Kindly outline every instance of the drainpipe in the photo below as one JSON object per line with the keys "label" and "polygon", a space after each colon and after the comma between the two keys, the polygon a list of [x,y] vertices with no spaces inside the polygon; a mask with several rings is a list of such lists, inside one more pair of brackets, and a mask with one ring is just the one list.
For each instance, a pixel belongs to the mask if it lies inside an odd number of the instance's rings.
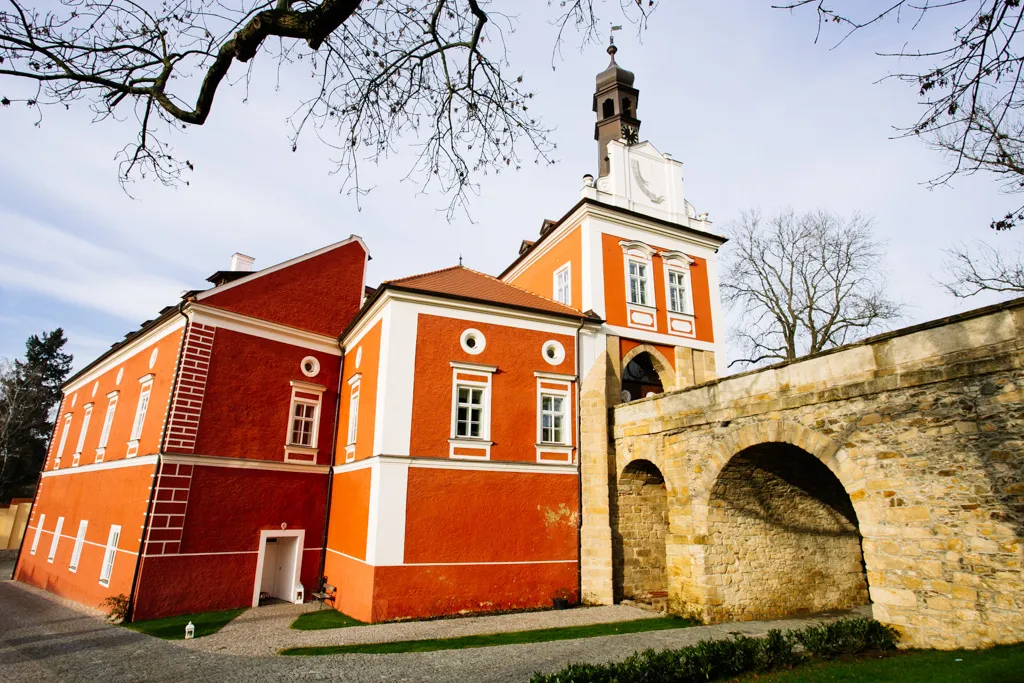
{"label": "drainpipe", "polygon": [[157,460],[154,471],[154,478],[151,484],[146,513],[143,523],[139,553],[128,599],[128,608],[124,621],[130,623],[133,619],[134,608],[137,588],[145,555],[145,545],[155,502],[155,494],[157,486],[157,478],[159,474],[162,462],[162,455],[165,448],[167,437],[166,427],[169,423],[170,414],[173,407],[173,401],[179,380],[184,349],[190,326],[190,320],[183,310],[187,302],[183,301],[178,304],[178,312],[185,320],[175,370],[174,380],[171,387],[170,396],[164,421],[165,428],[157,454]]}
{"label": "drainpipe", "polygon": [[[325,513],[322,548],[318,580],[321,585],[324,580],[324,573],[326,558],[332,495],[334,467],[340,418],[341,393],[343,384],[345,351],[340,337],[337,343],[341,351],[339,366],[339,374],[336,395],[336,405],[334,413],[334,423],[332,439],[330,450],[330,463],[326,490]],[[315,592],[320,592],[319,584]]]}

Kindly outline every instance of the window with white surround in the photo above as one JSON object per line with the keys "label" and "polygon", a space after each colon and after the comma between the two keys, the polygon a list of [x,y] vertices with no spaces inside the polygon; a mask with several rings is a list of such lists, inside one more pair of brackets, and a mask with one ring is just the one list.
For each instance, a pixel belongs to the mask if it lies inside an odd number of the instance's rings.
{"label": "window with white surround", "polygon": [[668,306],[670,311],[680,313],[688,313],[686,301],[687,301],[687,290],[686,275],[684,272],[670,269],[668,272]]}
{"label": "window with white surround", "polygon": [[89,402],[83,406],[84,412],[84,416],[77,444],[73,458],[72,466],[78,466],[81,456],[85,443],[91,419],[91,415],[93,407],[93,403]]}
{"label": "window with white surround", "polygon": [[350,384],[350,395],[348,421],[347,444],[351,445],[356,443],[358,432],[359,404],[360,388],[360,382],[358,376]]}
{"label": "window with white surround", "polygon": [[99,583],[104,586],[109,586],[110,581],[114,565],[121,529],[120,525],[112,525],[108,535],[108,539],[101,568]]}
{"label": "window with white surround", "polygon": [[69,566],[69,571],[76,572],[79,564],[85,540],[88,523],[86,520],[82,520],[79,526]]}
{"label": "window with white surround", "polygon": [[117,406],[118,398],[118,391],[113,391],[107,395],[108,399],[108,403],[100,436],[96,453],[96,462],[102,462],[103,460]]}
{"label": "window with white surround", "polygon": [[567,263],[554,273],[554,281],[553,285],[554,299],[566,305],[571,305],[571,263]]}
{"label": "window with white surround", "polygon": [[30,552],[31,555],[35,555],[37,551],[42,531],[44,530],[46,516],[43,512],[40,516],[31,547]]}
{"label": "window with white surround", "polygon": [[288,427],[285,444],[285,461],[315,462],[317,453],[318,435],[322,397],[325,387],[319,385],[292,380],[291,384],[292,388]]}
{"label": "window with white surround", "polygon": [[49,563],[53,563],[58,548],[59,542],[61,536],[64,519],[64,517],[58,517],[57,523],[52,538],[47,560]]}
{"label": "window with white surround", "polygon": [[140,394],[129,442],[126,457],[132,457],[137,454],[139,443],[142,433],[150,399],[153,381],[153,374],[148,374],[139,379],[141,385]]}
{"label": "window with white surround", "polygon": [[65,420],[58,446],[54,462],[53,469],[58,469],[60,466],[61,460],[71,425],[72,415],[70,412],[65,415]]}
{"label": "window with white surround", "polygon": [[456,458],[477,458],[490,459],[490,435],[492,374],[498,369],[493,366],[457,362],[451,361],[453,370],[451,436],[449,441],[451,445],[450,456]]}
{"label": "window with white surround", "polygon": [[541,443],[565,444],[566,440],[566,396],[547,393],[541,393]]}
{"label": "window with white surround", "polygon": [[629,283],[630,303],[645,306],[650,305],[649,286],[649,271],[647,263],[631,260],[629,262]]}

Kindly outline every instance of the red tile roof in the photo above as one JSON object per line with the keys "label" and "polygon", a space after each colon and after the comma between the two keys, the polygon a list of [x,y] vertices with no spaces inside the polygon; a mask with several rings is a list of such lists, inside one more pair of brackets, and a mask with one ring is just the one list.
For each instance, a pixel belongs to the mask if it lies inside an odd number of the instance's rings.
{"label": "red tile roof", "polygon": [[433,294],[514,307],[579,318],[591,317],[575,309],[555,301],[501,281],[492,276],[460,266],[454,266],[449,268],[384,282],[381,288],[390,288],[421,291]]}

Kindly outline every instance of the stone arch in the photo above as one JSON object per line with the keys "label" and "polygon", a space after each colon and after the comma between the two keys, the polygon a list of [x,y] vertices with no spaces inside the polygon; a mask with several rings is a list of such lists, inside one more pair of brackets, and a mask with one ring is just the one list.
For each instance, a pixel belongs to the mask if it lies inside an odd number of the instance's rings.
{"label": "stone arch", "polygon": [[648,354],[651,359],[653,366],[661,381],[664,391],[673,391],[676,387],[675,371],[672,365],[668,360],[658,349],[651,345],[647,344],[640,344],[627,352],[622,358],[621,367],[625,368],[629,362],[638,356],[644,353]]}
{"label": "stone arch", "polygon": [[863,551],[857,503],[864,485],[860,470],[832,440],[797,423],[774,422],[748,425],[726,434],[707,466],[704,482],[695,496],[695,528],[704,541],[700,549],[701,580],[705,587],[705,614],[713,620],[757,619],[854,607],[869,604]]}
{"label": "stone arch", "polygon": [[626,599],[663,608],[667,602],[669,586],[667,567],[666,542],[669,524],[669,508],[667,484],[661,468],[650,460],[636,459],[628,463],[619,475],[614,496],[611,501],[613,594],[616,602]]}

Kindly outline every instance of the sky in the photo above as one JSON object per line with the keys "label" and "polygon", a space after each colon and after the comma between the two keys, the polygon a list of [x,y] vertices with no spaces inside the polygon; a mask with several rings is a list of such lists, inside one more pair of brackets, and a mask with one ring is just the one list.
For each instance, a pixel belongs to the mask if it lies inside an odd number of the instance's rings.
{"label": "sky", "polygon": [[[371,248],[368,284],[458,264],[497,275],[516,257],[521,239],[535,239],[543,219],[560,217],[578,201],[582,175],[596,171],[591,102],[595,75],[607,65],[604,43],[581,47],[571,38],[552,68],[553,8],[532,1],[509,37],[510,61],[536,95],[531,106],[553,130],[559,163],[483,177],[468,216],[445,217],[446,198],[402,180],[413,161],[407,142],[399,142],[399,153],[375,169],[363,169],[372,191],[359,201],[338,191],[342,181],[331,173],[330,150],[309,135],[292,153],[286,120],[306,88],[307,71],[276,85],[270,63],[259,64],[248,97],[238,85],[220,93],[208,123],[174,139],[175,148],[196,166],[189,185],[172,188],[141,180],[127,196],[117,183],[116,153],[137,134],[130,122],[95,122],[86,107],[45,110],[41,122],[27,107],[0,108],[0,357],[20,357],[28,335],[63,326],[78,369],[187,290],[205,287],[208,274],[227,267],[234,251],[252,255],[260,269],[357,233]],[[981,238],[1002,248],[1017,247],[1019,237],[993,234],[987,222],[1018,205],[987,176],[958,178],[949,186],[930,189],[926,182],[946,170],[944,158],[915,139],[894,139],[896,126],[913,124],[920,113],[912,87],[884,77],[900,65],[875,52],[941,42],[952,27],[928,18],[909,34],[907,24],[886,24],[836,46],[840,34],[828,31],[816,45],[814,13],[773,10],[769,0],[661,1],[642,37],[629,25],[616,36],[618,63],[636,74],[640,136],[683,163],[685,196],[723,232],[747,208],[771,213],[789,205],[800,211],[822,208],[844,214],[858,210],[873,217],[877,235],[887,243],[888,292],[907,305],[906,325],[993,303],[994,298],[953,299],[940,288],[943,248]],[[603,20],[621,21],[616,0],[605,2]],[[0,79],[0,95],[12,87]]]}

